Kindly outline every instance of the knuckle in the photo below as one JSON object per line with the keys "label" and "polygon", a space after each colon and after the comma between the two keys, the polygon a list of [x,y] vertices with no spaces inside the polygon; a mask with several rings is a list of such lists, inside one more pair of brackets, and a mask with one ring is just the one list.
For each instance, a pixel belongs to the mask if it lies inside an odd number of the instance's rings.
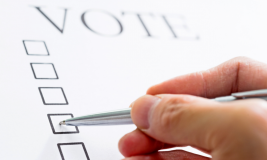
{"label": "knuckle", "polygon": [[235,60],[244,61],[251,60],[251,59],[245,56],[238,56],[234,58],[231,60]]}
{"label": "knuckle", "polygon": [[267,108],[267,104],[266,100],[260,99],[255,99],[251,100],[251,103],[253,103],[255,107],[258,107],[262,109],[266,109]]}
{"label": "knuckle", "polygon": [[246,104],[246,106],[241,106],[239,109],[239,118],[243,119],[247,119],[249,121],[253,123],[255,123],[255,121],[266,121],[267,113],[267,102],[264,100],[258,99],[254,99],[256,100],[248,100]]}
{"label": "knuckle", "polygon": [[[246,139],[251,138],[251,135],[255,135],[255,132],[258,131],[262,132],[263,131],[263,127],[267,126],[267,105],[266,101],[258,99],[249,100],[242,100],[228,103],[231,105],[227,106],[223,106],[218,110],[219,112],[217,113],[225,113],[223,117],[220,117],[220,125],[214,131],[210,136],[214,138],[208,138],[212,141],[209,142],[210,146],[214,146],[219,145],[224,142],[227,141],[235,143],[240,143],[237,138],[238,136],[239,138],[242,133],[242,138]],[[232,131],[226,134],[222,134],[220,133],[225,133],[230,130]]]}
{"label": "knuckle", "polygon": [[175,98],[171,98],[166,101],[166,105],[163,107],[162,108],[161,112],[159,116],[160,124],[161,128],[165,129],[169,129],[174,127],[175,124],[175,126],[179,125],[179,123],[184,115],[186,114],[186,110],[183,104],[184,103],[181,103],[180,99]]}
{"label": "knuckle", "polygon": [[228,65],[230,62],[230,64],[234,64],[240,66],[238,65],[245,66],[249,64],[249,63],[253,61],[253,60],[247,57],[243,56],[240,56],[236,57],[232,59],[231,59],[225,63]]}

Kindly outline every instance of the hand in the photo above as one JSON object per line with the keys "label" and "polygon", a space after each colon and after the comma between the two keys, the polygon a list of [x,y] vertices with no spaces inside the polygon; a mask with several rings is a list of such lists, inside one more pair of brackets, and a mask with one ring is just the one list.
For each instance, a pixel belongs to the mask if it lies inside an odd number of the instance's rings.
{"label": "hand", "polygon": [[199,149],[207,153],[211,154],[213,160],[260,160],[267,159],[267,105],[266,101],[259,99],[241,100],[221,103],[206,99],[204,98],[211,98],[229,95],[234,92],[237,92],[267,88],[267,65],[244,57],[235,58],[207,71],[199,72],[177,77],[152,87],[147,91],[147,95],[141,97],[131,104],[132,110],[132,118],[137,127],[135,131],[127,134],[120,140],[119,145],[120,152],[129,160],[156,159],[165,160],[169,159],[188,160],[205,160],[209,158],[199,156],[182,151],[156,152],[161,149],[179,146],[191,146]]}

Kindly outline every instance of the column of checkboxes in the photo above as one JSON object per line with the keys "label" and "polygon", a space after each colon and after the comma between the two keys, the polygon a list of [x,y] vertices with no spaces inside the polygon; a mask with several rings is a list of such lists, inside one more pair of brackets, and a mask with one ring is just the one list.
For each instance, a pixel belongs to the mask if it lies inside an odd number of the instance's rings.
{"label": "column of checkboxes", "polygon": [[[84,143],[80,142],[72,142],[70,143],[59,143],[57,144],[62,160],[77,159],[81,160],[82,159],[87,160],[91,160],[90,159],[86,150]],[[67,100],[66,96],[62,87],[38,87],[41,98],[44,105],[67,105],[69,104]],[[72,126],[59,126],[59,122],[65,119],[73,118],[73,114],[69,113],[60,114],[56,114],[47,114],[47,115],[51,128],[53,134],[75,134],[79,133],[78,127]],[[55,67],[53,63],[43,63],[37,62],[39,63],[30,63],[34,78],[38,80],[58,80],[59,78]],[[29,56],[50,56],[46,43],[44,41],[28,40],[23,40],[23,44],[25,48],[26,54]]]}
{"label": "column of checkboxes", "polygon": [[[65,94],[63,88],[59,87],[38,87],[44,105],[68,105],[68,102]],[[43,63],[37,62],[35,63],[30,63],[34,78],[37,80],[58,80],[59,78],[55,67],[53,63]],[[50,56],[47,46],[45,42],[46,41],[28,40],[23,40],[24,47],[27,55],[30,56]]]}

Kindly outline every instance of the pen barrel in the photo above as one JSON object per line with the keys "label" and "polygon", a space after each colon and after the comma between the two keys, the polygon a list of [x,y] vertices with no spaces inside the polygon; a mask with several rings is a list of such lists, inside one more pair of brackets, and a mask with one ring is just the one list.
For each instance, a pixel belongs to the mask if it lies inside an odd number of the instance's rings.
{"label": "pen barrel", "polygon": [[131,118],[131,109],[126,109],[124,110],[116,111],[104,113],[100,113],[86,116],[80,117],[75,118],[71,119],[65,121],[65,124],[69,126],[83,126],[102,125],[118,125],[129,124],[133,124],[133,122]]}
{"label": "pen barrel", "polygon": [[100,125],[116,125],[129,124],[133,124],[133,122],[130,115],[122,115],[118,116],[114,116],[106,117],[96,118],[80,120],[70,121],[66,121],[65,124],[71,126],[83,126]]}

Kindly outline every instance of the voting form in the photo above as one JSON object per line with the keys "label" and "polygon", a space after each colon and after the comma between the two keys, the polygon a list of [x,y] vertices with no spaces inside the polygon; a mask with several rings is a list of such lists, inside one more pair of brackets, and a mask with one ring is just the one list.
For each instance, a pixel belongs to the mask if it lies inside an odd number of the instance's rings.
{"label": "voting form", "polygon": [[[171,78],[184,74],[208,69],[237,56],[246,56],[260,61],[267,62],[267,5],[266,1],[260,1],[238,0],[234,1],[202,0],[99,0],[0,0],[0,112],[1,116],[0,139],[0,159],[11,160],[17,159],[38,160],[116,160],[123,158],[117,147],[119,139],[125,134],[135,129],[135,125],[78,127],[68,126],[59,126],[60,121],[73,117],[100,112],[127,108],[134,100],[143,95],[150,86]],[[205,156],[209,156],[191,147],[185,147],[181,149]]]}

